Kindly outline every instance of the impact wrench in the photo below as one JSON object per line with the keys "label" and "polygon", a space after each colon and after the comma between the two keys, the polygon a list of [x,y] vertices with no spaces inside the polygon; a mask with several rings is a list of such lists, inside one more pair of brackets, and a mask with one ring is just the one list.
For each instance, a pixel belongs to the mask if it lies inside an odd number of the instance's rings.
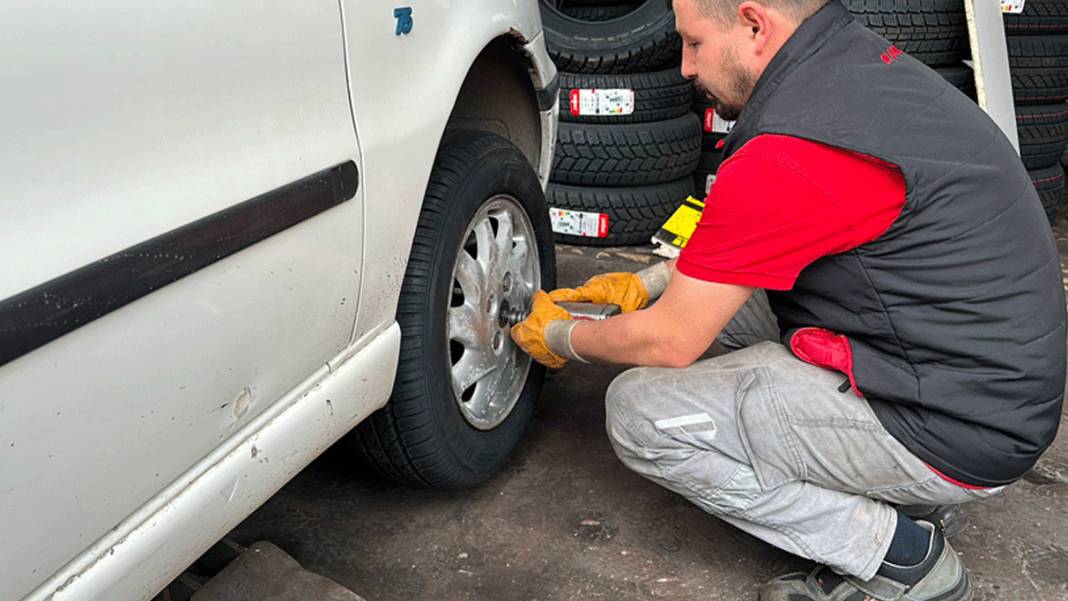
{"label": "impact wrench", "polygon": [[[562,302],[556,304],[570,313],[574,320],[595,321],[603,320],[621,313],[620,305],[610,304],[582,303],[574,302]],[[525,320],[529,315],[529,311],[519,308],[502,307],[501,318],[512,327]]]}

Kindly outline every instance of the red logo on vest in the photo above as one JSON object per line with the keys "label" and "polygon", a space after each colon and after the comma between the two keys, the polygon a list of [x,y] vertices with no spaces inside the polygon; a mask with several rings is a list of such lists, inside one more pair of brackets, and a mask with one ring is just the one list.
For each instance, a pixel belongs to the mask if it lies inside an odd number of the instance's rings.
{"label": "red logo on vest", "polygon": [[896,60],[905,53],[895,46],[897,45],[891,45],[880,57],[885,64],[889,65],[896,61]]}

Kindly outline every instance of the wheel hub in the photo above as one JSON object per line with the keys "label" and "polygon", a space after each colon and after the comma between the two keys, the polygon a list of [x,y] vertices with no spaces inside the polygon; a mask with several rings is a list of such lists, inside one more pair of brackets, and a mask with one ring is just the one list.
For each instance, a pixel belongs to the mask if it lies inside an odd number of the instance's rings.
{"label": "wheel hub", "polygon": [[524,307],[528,306],[535,290],[540,289],[540,267],[533,227],[525,211],[512,196],[500,195],[489,199],[470,222],[453,270],[453,298],[448,311],[447,334],[454,397],[464,418],[476,429],[488,430],[500,425],[512,411],[525,385],[532,359],[512,342],[509,330],[521,317]]}

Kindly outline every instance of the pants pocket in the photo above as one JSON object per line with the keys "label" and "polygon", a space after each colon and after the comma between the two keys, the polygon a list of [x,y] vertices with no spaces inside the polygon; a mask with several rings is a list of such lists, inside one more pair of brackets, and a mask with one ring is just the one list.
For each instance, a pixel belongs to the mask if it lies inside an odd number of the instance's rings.
{"label": "pants pocket", "polygon": [[751,374],[738,394],[736,415],[741,441],[752,466],[755,477],[764,490],[770,490],[805,477],[805,468],[799,452],[796,435],[790,427],[782,400],[772,392],[771,386],[756,386],[756,374]]}

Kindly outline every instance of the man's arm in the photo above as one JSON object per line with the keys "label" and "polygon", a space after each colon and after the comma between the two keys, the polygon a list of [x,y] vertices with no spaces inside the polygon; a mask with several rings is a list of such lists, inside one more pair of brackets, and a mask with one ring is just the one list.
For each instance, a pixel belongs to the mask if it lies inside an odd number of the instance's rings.
{"label": "man's arm", "polygon": [[735,285],[708,282],[689,277],[677,271],[673,271],[665,292],[658,302],[647,309],[624,314],[602,321],[579,321],[571,330],[571,346],[577,355],[591,362],[658,367],[686,367],[703,355],[721,331],[752,294],[753,288]]}

